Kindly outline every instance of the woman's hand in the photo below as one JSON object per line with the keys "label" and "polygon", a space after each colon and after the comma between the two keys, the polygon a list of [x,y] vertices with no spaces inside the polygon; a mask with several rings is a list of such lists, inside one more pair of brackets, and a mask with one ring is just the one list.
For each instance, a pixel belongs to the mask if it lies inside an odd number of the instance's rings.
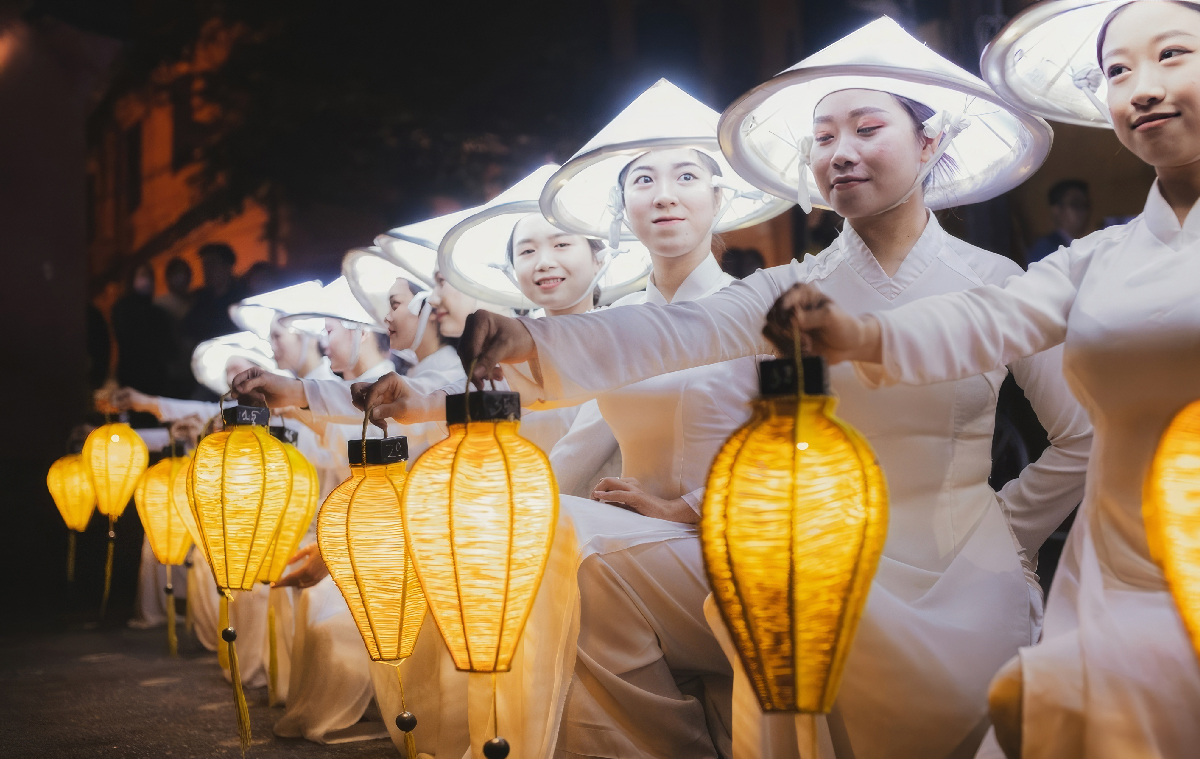
{"label": "woman's hand", "polygon": [[882,363],[882,352],[879,322],[870,316],[856,317],[845,312],[813,285],[800,283],[793,286],[779,297],[768,313],[763,331],[764,336],[773,343],[783,356],[794,355],[796,335],[800,335],[800,347],[803,354],[823,356],[831,365],[847,360]]}
{"label": "woman's hand", "polygon": [[207,422],[198,415],[192,414],[170,423],[169,432],[172,439],[187,441],[194,448],[198,443],[199,438],[203,431]]}
{"label": "woman's hand", "polygon": [[688,524],[696,524],[699,520],[699,515],[681,498],[668,501],[646,493],[635,478],[602,478],[593,490],[592,499],[612,504],[649,517]]}
{"label": "woman's hand", "polygon": [[257,367],[246,370],[237,375],[231,384],[233,398],[261,403],[272,409],[291,406],[300,407],[307,407],[307,401],[302,382],[297,379],[282,376]]}
{"label": "woman's hand", "polygon": [[318,544],[315,542],[300,549],[288,562],[289,566],[297,562],[303,562],[299,567],[282,577],[273,587],[292,587],[307,588],[316,584],[330,574],[324,561]]}
{"label": "woman's hand", "polygon": [[501,381],[504,377],[497,365],[501,363],[518,364],[536,359],[537,355],[536,346],[528,330],[520,321],[483,310],[468,315],[458,348],[459,357],[463,365],[470,373],[468,380],[481,389],[485,380]]}
{"label": "woman's hand", "polygon": [[440,391],[425,393],[413,388],[405,379],[392,371],[372,383],[364,382],[354,383],[351,387],[351,399],[356,408],[365,411],[371,408],[370,421],[386,433],[386,419],[391,418],[401,424],[413,424],[423,422],[444,420],[445,394]]}

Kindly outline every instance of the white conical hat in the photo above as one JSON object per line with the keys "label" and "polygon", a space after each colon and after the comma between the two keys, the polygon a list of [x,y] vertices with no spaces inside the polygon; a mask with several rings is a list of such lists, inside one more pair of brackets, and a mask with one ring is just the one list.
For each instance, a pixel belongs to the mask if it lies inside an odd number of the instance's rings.
{"label": "white conical hat", "polygon": [[[322,287],[320,280],[312,280],[246,298],[229,308],[230,316],[235,325],[264,339],[269,338],[271,325],[276,317],[283,317],[303,311],[319,298]],[[290,328],[311,334],[318,335],[324,332],[324,319],[297,319],[288,324]]]}
{"label": "white conical hat", "polygon": [[267,341],[248,331],[244,331],[206,340],[198,344],[194,350],[192,360],[192,370],[196,380],[218,395],[223,395],[230,390],[226,375],[226,366],[229,359],[235,357],[241,357],[267,370],[278,373],[270,345]]}
{"label": "white conical hat", "polygon": [[377,322],[371,313],[366,310],[352,292],[345,276],[340,276],[322,289],[318,297],[313,299],[309,308],[302,312],[285,317],[280,321],[289,326],[297,319],[314,318],[332,318],[361,325],[377,332],[387,332],[386,328],[382,322]]}
{"label": "white conical hat", "polygon": [[1111,128],[1106,100],[1107,83],[1098,64],[1096,53],[1098,33],[1106,17],[1114,10],[1131,0],[1056,0],[1033,4],[1010,21],[984,51],[981,61],[981,70],[985,79],[1004,99],[1017,106],[1047,119],[1076,125]]}
{"label": "white conical hat", "polygon": [[[617,184],[619,172],[634,158],[651,149],[690,148],[702,151],[712,157],[722,169],[725,200],[729,201],[732,191],[737,193],[715,228],[719,232],[752,226],[786,211],[793,203],[758,191],[738,175],[722,155],[717,139],[718,114],[665,79],[661,79],[634,101],[572,157],[547,183],[540,199],[541,211],[550,222],[567,231],[608,240],[614,215],[610,195]],[[620,234],[622,240],[635,240],[632,232],[625,227]]]}
{"label": "white conical hat", "polygon": [[[743,95],[722,114],[719,133],[722,147],[736,171],[762,189],[794,199],[803,194],[799,185],[802,145],[811,138],[814,107],[829,93],[847,89],[880,90],[916,100],[934,110],[939,124],[965,126],[945,151],[959,166],[952,177],[936,182],[924,198],[927,206],[935,209],[979,202],[997,196],[1023,182],[1046,160],[1054,133],[1042,119],[1010,107],[982,81],[914,39],[890,18],[882,17],[804,60]],[[804,170],[810,198],[818,205],[821,197],[810,172]]]}
{"label": "white conical hat", "polygon": [[388,259],[410,272],[429,289],[435,285],[434,276],[437,266],[437,249],[446,233],[456,224],[478,211],[481,207],[472,207],[393,229],[375,238],[375,244]]}
{"label": "white conical hat", "polygon": [[[529,214],[540,214],[539,199],[547,180],[560,168],[550,163],[541,167],[482,207],[478,212],[459,222],[443,237],[438,256],[438,268],[453,287],[479,300],[515,309],[532,310],[540,307],[526,298],[509,276],[511,272],[506,252],[515,224]],[[628,243],[626,252],[614,257],[600,281],[602,304],[608,304],[627,294],[644,289],[651,269],[649,253],[640,243]]]}
{"label": "white conical hat", "polygon": [[385,324],[384,320],[390,309],[388,294],[397,279],[404,279],[415,284],[422,291],[430,291],[429,286],[413,273],[388,259],[380,248],[379,247],[353,248],[343,257],[342,272],[352,293],[364,309],[380,324]]}

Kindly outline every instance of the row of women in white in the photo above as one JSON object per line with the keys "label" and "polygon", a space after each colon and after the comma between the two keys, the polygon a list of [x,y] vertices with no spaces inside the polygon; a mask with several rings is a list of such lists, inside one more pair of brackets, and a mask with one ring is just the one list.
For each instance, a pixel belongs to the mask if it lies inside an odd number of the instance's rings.
{"label": "row of women in white", "polygon": [[[489,689],[454,669],[430,619],[403,671],[419,751],[437,757],[473,755],[498,729],[519,757],[806,757],[943,757],[1186,757],[1200,747],[1200,667],[1159,568],[1149,557],[1140,508],[1142,482],[1159,435],[1175,412],[1200,396],[1200,268],[1190,211],[1200,193],[1200,7],[1168,0],[1064,1],[1037,5],[1008,26],[986,54],[983,68],[996,90],[928,50],[886,18],[873,23],[754,89],[719,116],[664,81],[644,93],[565,165],[542,170],[487,205],[435,224],[436,239],[396,230],[381,252],[418,275],[420,246],[438,249],[435,294],[443,337],[462,329],[451,304],[474,298],[495,307],[469,317],[459,350],[480,380],[501,364],[506,383],[522,392],[523,432],[548,450],[564,496],[552,554],[512,672],[500,677],[494,713]],[[845,364],[830,369],[840,414],[870,440],[888,480],[892,514],[886,545],[832,713],[815,721],[761,713],[708,591],[695,530],[707,467],[720,444],[748,417],[757,357],[774,351],[763,327],[781,343],[797,328],[807,346]],[[1022,272],[1010,261],[946,235],[930,210],[994,198],[1027,178],[1046,157],[1053,132],[1036,114],[1113,126],[1122,143],[1159,172],[1144,213],[1131,223],[1092,234]],[[281,331],[311,315],[327,316],[331,359],[339,327],[358,334],[358,396],[378,421],[391,417],[413,441],[438,437],[445,393],[462,391],[463,371],[450,350],[414,334],[429,311],[413,302],[421,277],[361,276],[348,258],[348,280],[370,310],[372,288],[391,287],[384,317],[394,347],[416,351],[409,375],[372,378],[362,357],[371,315],[355,318],[333,306],[279,308]],[[330,740],[353,727],[368,703],[365,650],[327,578],[299,593],[286,714],[276,733]],[[818,255],[732,283],[712,258],[713,233],[760,223],[788,206],[821,201],[847,220],[839,239]],[[361,415],[342,380],[289,378],[252,368],[233,378],[233,388],[303,420],[335,456]],[[1023,386],[1052,442],[1047,452],[998,494],[987,486],[996,394],[1007,371]],[[1035,569],[1040,544],[1082,498],[1081,509],[1051,591],[1045,627]],[[387,726],[400,708],[394,674],[380,665],[372,684]],[[310,551],[297,574],[304,585],[319,580],[321,563]],[[510,319],[498,311],[535,306],[545,317]],[[606,474],[620,452],[621,477]]]}

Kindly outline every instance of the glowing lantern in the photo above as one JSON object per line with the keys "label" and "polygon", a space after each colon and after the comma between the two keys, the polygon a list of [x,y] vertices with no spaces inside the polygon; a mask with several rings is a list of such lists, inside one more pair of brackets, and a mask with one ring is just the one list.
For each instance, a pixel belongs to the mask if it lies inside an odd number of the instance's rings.
{"label": "glowing lantern", "polygon": [[1196,653],[1200,657],[1200,401],[1195,401],[1178,413],[1169,425],[1161,438],[1144,487],[1143,514],[1152,556],[1161,566]]}
{"label": "glowing lantern", "polygon": [[886,538],[887,498],[885,479],[869,446],[857,432],[833,415],[837,402],[827,391],[823,360],[807,357],[800,368],[794,360],[766,361],[761,365],[761,396],[750,421],[734,433],[716,457],[710,470],[701,522],[701,537],[706,567],[715,598],[764,711],[827,713],[834,703],[844,665]]}
{"label": "glowing lantern", "polygon": [[148,451],[144,442],[126,423],[114,423],[101,426],[89,433],[83,447],[82,458],[90,473],[99,511],[109,518],[108,544],[106,556],[104,589],[100,617],[104,616],[111,586],[112,565],[115,540],[115,523],[130,501],[139,478],[145,470],[148,462]]}
{"label": "glowing lantern", "polygon": [[90,476],[80,454],[70,454],[55,461],[47,475],[47,487],[68,529],[69,544],[68,548],[67,575],[68,581],[73,581],[76,540],[76,533],[85,532],[95,507],[95,496]]}
{"label": "glowing lantern", "polygon": [[[257,577],[259,582],[273,584],[281,579],[291,557],[295,554],[317,511],[319,491],[319,486],[316,469],[294,445],[297,435],[295,431],[281,426],[274,426],[269,429],[272,436],[282,441],[291,466],[292,476],[291,497],[284,512],[277,537],[271,545]],[[268,603],[268,699],[270,706],[277,703],[278,662],[275,629],[275,603]],[[271,594],[285,592],[282,588],[271,588]]]}
{"label": "glowing lantern", "polygon": [[[406,437],[348,441],[351,476],[330,493],[321,509],[318,524],[318,541],[329,572],[342,592],[372,660],[396,665],[399,681],[399,663],[412,653],[427,607],[406,541],[400,503],[405,481],[405,464],[408,454]],[[407,709],[400,683],[402,713],[396,719],[397,727],[404,732],[409,759],[416,759],[415,740],[411,733],[417,720]]]}
{"label": "glowing lantern", "polygon": [[[187,481],[193,455],[190,450],[172,478],[173,504],[177,509],[177,513],[193,544],[203,560],[207,565],[207,558],[197,524],[188,499]],[[187,591],[185,629],[191,633],[194,628],[194,622],[192,602],[197,592],[193,585],[193,573],[189,571],[187,575]],[[225,663],[225,649],[218,646],[218,659]],[[192,562],[188,562],[189,568]]]}
{"label": "glowing lantern", "polygon": [[[225,428],[202,439],[194,453],[187,477],[188,500],[216,583],[222,592],[222,619],[228,619],[228,605],[234,590],[251,590],[278,531],[291,494],[292,475],[290,462],[283,443],[268,434],[269,411],[264,408],[237,406],[221,411]],[[226,626],[220,633],[226,644],[230,671],[234,687],[239,733],[243,752],[249,747],[251,738],[248,710],[242,689],[235,644],[236,630]]]}
{"label": "glowing lantern", "polygon": [[[446,409],[449,437],[428,449],[413,465],[403,493],[402,506],[406,538],[433,617],[459,670],[496,673],[508,671],[547,562],[558,514],[558,489],[547,457],[539,448],[519,435],[520,395],[510,392],[479,392],[446,397]],[[488,756],[505,756],[497,750]]]}
{"label": "glowing lantern", "polygon": [[183,564],[192,545],[192,541],[179,512],[188,508],[185,500],[182,504],[176,502],[177,494],[174,488],[175,477],[191,460],[187,457],[168,456],[149,468],[139,480],[134,493],[135,504],[151,548],[157,560],[165,566],[167,579],[165,588],[168,644],[170,656],[177,656],[177,641],[175,627],[175,605],[171,566]]}

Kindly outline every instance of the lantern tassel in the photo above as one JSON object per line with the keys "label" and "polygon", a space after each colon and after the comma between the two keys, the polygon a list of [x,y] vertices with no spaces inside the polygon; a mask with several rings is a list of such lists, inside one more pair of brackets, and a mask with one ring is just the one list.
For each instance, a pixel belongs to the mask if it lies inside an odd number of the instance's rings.
{"label": "lantern tassel", "polygon": [[192,603],[195,593],[194,573],[189,569],[186,576],[186,586],[187,590],[185,604],[185,629],[187,633],[194,634],[194,615]]}
{"label": "lantern tassel", "polygon": [[[412,731],[416,727],[416,722],[415,718],[407,709],[399,663],[397,663],[396,668],[398,685],[400,689],[402,713],[397,719],[397,726],[405,733],[404,742],[405,743],[406,759],[417,759],[417,751],[414,737]],[[402,727],[401,723],[406,717],[409,723]]]}
{"label": "lantern tassel", "polygon": [[222,630],[221,637],[225,641],[234,691],[236,713],[241,750],[244,757],[251,744],[251,728],[247,703],[242,685],[235,643],[236,639],[236,631],[231,627],[227,627]]}
{"label": "lantern tassel", "polygon": [[[229,607],[230,599],[227,591],[221,591],[221,596],[219,606],[219,618],[218,627],[221,634],[230,627],[229,618]],[[223,670],[230,670],[230,659],[226,646],[217,645],[219,664]]]}
{"label": "lantern tassel", "polygon": [[173,657],[178,657],[178,645],[176,627],[176,615],[174,591],[172,581],[172,566],[168,564],[166,568],[167,583],[165,589],[167,638],[168,646],[168,656]]}
{"label": "lantern tassel", "polygon": [[[272,706],[277,704],[278,662],[277,655],[276,632],[276,621],[274,603],[268,603],[268,634],[269,646],[268,669],[268,703]],[[272,588],[270,593],[274,594],[277,590]]]}
{"label": "lantern tassel", "polygon": [[101,607],[100,610],[100,620],[104,618],[110,594],[115,544],[114,518],[110,517],[104,576],[104,583]]}
{"label": "lantern tassel", "polygon": [[68,530],[68,541],[67,564],[66,569],[68,582],[74,582],[75,561],[76,547],[76,533],[72,530]]}

